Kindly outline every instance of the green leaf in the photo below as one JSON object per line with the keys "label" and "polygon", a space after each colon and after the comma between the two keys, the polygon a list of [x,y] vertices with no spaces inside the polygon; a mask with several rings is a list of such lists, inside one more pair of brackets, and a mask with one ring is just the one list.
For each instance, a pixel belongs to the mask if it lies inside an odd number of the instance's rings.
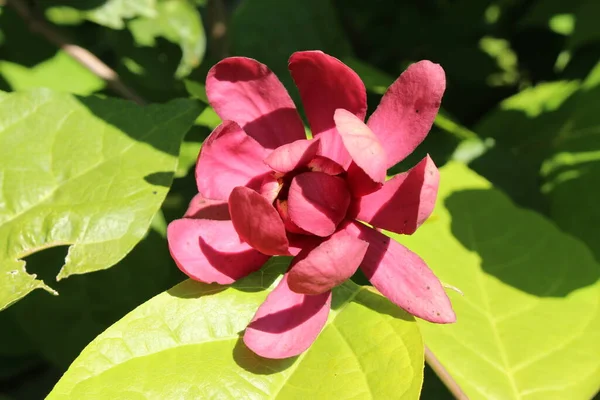
{"label": "green leaf", "polygon": [[522,26],[530,26],[547,27],[558,33],[569,35],[573,33],[573,28],[566,30],[567,18],[564,17],[570,16],[573,20],[573,12],[586,0],[574,0],[567,3],[561,0],[538,0],[532,4],[528,11],[518,23]]}
{"label": "green leaf", "polygon": [[594,252],[597,260],[600,260],[600,238],[597,233],[600,220],[600,210],[593,205],[600,203],[600,189],[597,184],[600,179],[600,115],[596,106],[600,100],[600,83],[597,77],[600,72],[600,63],[575,94],[570,97],[553,115],[549,115],[556,123],[547,129],[553,136],[553,145],[552,154],[542,163],[541,174],[544,179],[543,191],[549,200],[550,214],[562,229],[582,239]]}
{"label": "green leaf", "polygon": [[595,0],[574,0],[569,2],[565,2],[561,0],[541,0],[533,3],[533,6],[521,23],[524,25],[545,26],[549,27],[552,31],[569,37],[566,43],[569,49],[575,49],[594,42],[600,41],[600,33],[597,28],[596,23],[600,10],[600,4]]}
{"label": "green leaf", "polygon": [[532,188],[537,191],[541,183],[545,203],[542,208],[557,222],[561,229],[578,237],[587,243],[600,261],[600,238],[597,234],[597,228],[600,223],[600,210],[596,207],[586,206],[600,203],[600,191],[596,187],[600,178],[600,115],[597,111],[597,105],[600,100],[600,62],[584,82],[575,81],[546,83],[527,90],[504,101],[499,108],[488,115],[476,129],[480,134],[495,138],[498,145],[509,150],[507,157],[521,164],[516,174],[507,176],[502,169],[497,175],[485,173],[493,166],[485,156],[480,163],[482,172],[511,195],[517,194],[518,200],[531,197],[528,193]]}
{"label": "green leaf", "polygon": [[[42,356],[64,371],[87,344],[103,331],[136,307],[157,294],[167,289],[184,278],[171,259],[164,234],[158,233],[155,229],[151,229],[143,240],[122,260],[116,265],[108,270],[77,276],[58,282],[55,288],[60,292],[60,296],[49,299],[49,295],[42,291],[35,292],[9,309],[15,316],[20,328],[31,341]],[[40,271],[52,265],[59,265],[64,256],[64,249],[51,249],[34,255],[28,259],[28,267]]]}
{"label": "green leaf", "polygon": [[575,15],[575,29],[568,43],[570,48],[577,48],[591,43],[600,41],[600,33],[597,27],[597,21],[600,10],[600,4],[594,0],[586,0],[581,6],[577,8]]}
{"label": "green leaf", "polygon": [[[205,85],[187,78],[184,82],[187,92],[194,98],[199,100],[207,105],[195,122],[196,127],[203,127],[208,129],[202,137],[202,141],[207,137],[209,133],[221,123],[221,120],[212,107],[209,106],[208,99],[206,95]],[[202,144],[198,139],[194,140],[190,140],[190,134],[182,144],[178,168],[175,174],[176,179],[186,176],[192,166],[196,163]]]}
{"label": "green leaf", "polygon": [[129,102],[115,99],[79,98],[46,90],[1,95],[0,128],[0,271],[0,308],[4,308],[38,287],[54,292],[50,287],[27,272],[22,258],[44,248],[72,244],[57,280],[69,276],[108,268],[123,258],[144,235],[167,193],[176,167],[178,151],[182,138],[199,112],[198,104],[188,100],[176,100],[164,105],[141,107]]}
{"label": "green leaf", "polygon": [[175,178],[179,178],[183,177],[187,175],[191,167],[195,165],[202,145],[202,143],[190,141],[184,141],[181,146],[179,161],[177,170],[174,176]]}
{"label": "green leaf", "polygon": [[200,15],[197,9],[187,1],[177,0],[164,0],[157,3],[157,14],[153,17],[146,17],[138,18],[130,22],[128,26],[137,44],[141,46],[155,46],[157,37],[163,37],[181,47],[182,53],[182,58],[176,72],[176,77],[180,78],[186,76],[202,62],[206,47],[206,39]]}
{"label": "green leaf", "polygon": [[474,129],[481,136],[496,143],[490,151],[484,152],[481,157],[475,159],[470,165],[474,170],[483,175],[497,187],[508,194],[518,204],[547,213],[547,200],[540,193],[540,180],[539,173],[543,160],[551,153],[552,137],[556,132],[555,127],[562,124],[561,120],[552,116],[565,100],[579,89],[579,82],[560,81],[540,84],[532,88],[525,89],[520,93],[504,100],[498,107],[487,114]]}
{"label": "green leaf", "polygon": [[[269,66],[289,90],[294,86],[287,68],[287,62],[293,52],[301,50],[313,50],[318,49],[339,58],[348,56],[352,53],[350,45],[338,21],[334,8],[329,0],[292,0],[288,1],[272,0],[245,0],[236,10],[230,23],[232,47],[234,54],[252,57]],[[297,95],[292,90],[292,95]]]}
{"label": "green leaf", "polygon": [[204,284],[188,280],[142,305],[98,337],[83,351],[48,396],[48,400],[65,399],[103,399],[129,395],[133,398],[212,398],[229,399],[264,398],[278,399],[307,398],[402,398],[413,399],[418,398],[422,382],[423,366],[423,345],[414,319],[382,297],[365,288],[348,282],[334,290],[333,309],[326,325],[314,345],[300,356],[282,360],[271,360],[258,357],[244,346],[240,335],[267,294],[266,288],[273,288],[279,275],[290,261],[277,257],[260,271],[229,287]]}
{"label": "green leaf", "polygon": [[[212,130],[218,126],[222,121],[211,106],[205,108],[201,115],[200,115],[196,121],[196,125],[204,126]],[[201,101],[207,105],[209,104],[208,99],[206,94],[205,85],[191,80],[184,80],[185,87],[188,92],[192,97]]]}
{"label": "green leaf", "polygon": [[14,91],[29,89],[39,87],[43,87],[59,91],[82,95],[89,95],[106,87],[104,81],[82,66],[63,51],[59,51],[53,57],[38,64],[30,68],[8,61],[0,61],[0,73]]}
{"label": "green leaf", "polygon": [[56,23],[75,24],[83,20],[88,20],[113,29],[123,29],[125,26],[125,20],[137,17],[147,17],[151,18],[157,15],[157,9],[156,0],[108,0],[99,2],[96,0],[79,0],[75,5],[75,2],[69,2],[69,6],[62,5],[65,3],[55,0],[51,0],[44,4],[46,17]]}
{"label": "green leaf", "polygon": [[490,183],[461,164],[451,163],[442,168],[438,204],[431,218],[412,236],[403,236],[400,240],[425,259],[442,281],[458,287],[465,294],[449,293],[457,315],[457,323],[448,325],[419,324],[426,343],[471,399],[588,399],[597,391],[600,378],[600,284],[600,268],[587,248],[578,240],[560,231],[549,221],[537,213],[516,207],[502,192],[492,188]]}

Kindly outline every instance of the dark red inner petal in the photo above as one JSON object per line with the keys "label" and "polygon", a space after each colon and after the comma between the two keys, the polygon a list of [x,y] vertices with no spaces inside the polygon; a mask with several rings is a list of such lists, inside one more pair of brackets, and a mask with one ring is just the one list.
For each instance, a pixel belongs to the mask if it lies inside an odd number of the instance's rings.
{"label": "dark red inner petal", "polygon": [[289,189],[288,198],[288,212],[291,219],[298,227],[315,235],[323,237],[331,235],[335,230],[337,226],[345,217],[351,200],[351,196],[345,180],[336,176],[331,176],[322,172],[307,172],[298,175],[293,179]]}

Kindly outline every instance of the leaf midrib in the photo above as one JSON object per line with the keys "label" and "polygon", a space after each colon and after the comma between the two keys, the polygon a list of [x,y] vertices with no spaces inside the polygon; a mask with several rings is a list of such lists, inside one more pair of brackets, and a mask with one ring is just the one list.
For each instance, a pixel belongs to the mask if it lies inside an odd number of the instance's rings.
{"label": "leaf midrib", "polygon": [[[334,322],[337,317],[354,299],[364,288],[360,286],[358,286],[354,293],[351,294],[343,305],[343,306],[335,310],[331,309],[330,312],[333,316],[332,318],[328,318],[326,324],[319,335]],[[290,373],[277,390],[270,398],[270,400],[276,400],[281,391],[285,386],[288,380],[289,381],[296,371],[298,367],[301,363],[303,359],[313,348],[311,347],[299,356],[296,363],[292,367]]]}
{"label": "leaf midrib", "polygon": [[[506,354],[506,350],[504,344],[501,340],[496,323],[491,316],[489,299],[486,292],[483,279],[483,272],[479,266],[476,275],[478,284],[484,304],[484,308],[487,312],[483,314],[488,321],[489,324],[493,333],[494,340],[499,350],[502,363],[504,367],[504,372],[507,377],[512,390],[516,399],[522,399],[514,377],[511,370]],[[479,254],[477,242],[475,238],[472,221],[471,221],[470,216],[467,222],[469,237],[473,251]]]}
{"label": "leaf midrib", "polygon": [[[231,340],[239,340],[240,335],[234,335],[213,339],[211,339],[169,347],[150,353],[138,356],[131,357],[124,361],[103,370],[98,373],[93,373],[89,376],[73,385],[67,392],[61,392],[65,395],[72,393],[76,387],[89,380],[100,376],[106,373],[112,369],[127,363],[135,359],[140,359],[146,357],[151,357],[164,352],[172,350],[174,348],[179,348],[189,346],[195,346]],[[271,396],[270,400],[276,400],[278,396],[301,364],[303,359],[312,349],[311,347],[299,356],[291,368],[288,376],[282,380],[281,384]],[[361,291],[366,290],[364,287],[358,286],[341,307],[335,310],[331,310],[333,317],[327,320],[326,324],[321,332],[330,327],[338,316],[354,299]],[[370,392],[371,389],[367,382],[366,385]],[[370,398],[373,398],[372,393]]]}

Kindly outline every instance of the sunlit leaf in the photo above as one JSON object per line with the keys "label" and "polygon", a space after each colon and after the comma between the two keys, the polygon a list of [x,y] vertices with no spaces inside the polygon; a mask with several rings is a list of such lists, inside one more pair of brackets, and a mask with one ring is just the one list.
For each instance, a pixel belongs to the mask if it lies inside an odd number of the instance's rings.
{"label": "sunlit leaf", "polygon": [[279,274],[289,261],[275,260],[262,270],[230,287],[186,281],[139,307],[95,339],[74,362],[47,399],[102,399],[118,397],[130,392],[141,398],[209,398],[232,399],[266,398],[275,399],[308,398],[400,398],[413,399],[418,398],[422,381],[423,345],[414,319],[377,294],[349,282],[335,290],[332,311],[325,327],[314,345],[300,356],[281,360],[271,360],[258,357],[244,346],[240,335],[260,304],[274,285]]}
{"label": "sunlit leaf", "polygon": [[457,316],[457,324],[447,325],[419,324],[426,343],[471,399],[588,399],[597,391],[600,377],[600,265],[596,263],[590,251],[578,240],[560,231],[549,220],[534,212],[518,208],[501,192],[495,189],[484,179],[460,164],[449,164],[442,169],[438,203],[432,217],[414,235],[399,239],[423,257],[443,281],[460,288],[464,295],[449,291]]}
{"label": "sunlit leaf", "polygon": [[[19,327],[43,357],[62,369],[66,369],[86,345],[105,329],[136,307],[184,278],[171,260],[164,235],[160,234],[152,228],[148,234],[126,257],[113,267],[107,270],[73,277],[56,283],[55,287],[61,294],[54,299],[42,291],[36,291],[9,309],[19,323]],[[64,256],[64,249],[54,249],[34,255],[28,260],[28,265],[38,270],[52,266],[58,266]]]}
{"label": "sunlit leaf", "polygon": [[0,255],[0,308],[6,307],[36,288],[53,289],[27,272],[22,258],[43,248],[72,244],[58,278],[108,268],[124,257],[145,234],[171,183],[182,138],[198,114],[199,106],[190,100],[176,100],[167,104],[141,107],[127,101],[95,98],[78,98],[71,95],[54,93],[48,90],[35,91],[0,95]]}
{"label": "sunlit leaf", "polygon": [[104,81],[85,68],[63,51],[59,51],[53,57],[38,64],[30,68],[8,61],[0,61],[0,73],[14,91],[41,87],[82,95],[89,95],[106,87]]}
{"label": "sunlit leaf", "polygon": [[57,23],[70,24],[75,24],[84,20],[88,20],[113,29],[123,29],[125,26],[125,20],[140,16],[149,17],[153,17],[157,15],[156,0],[108,0],[104,1],[90,0],[83,0],[66,2],[58,0],[51,0],[44,3],[46,17]]}
{"label": "sunlit leaf", "polygon": [[[600,260],[600,236],[596,233],[600,222],[600,211],[592,205],[600,203],[600,193],[597,183],[600,179],[600,116],[596,106],[600,100],[600,63],[584,82],[577,81],[544,83],[505,100],[498,109],[490,113],[476,129],[481,135],[493,137],[498,146],[510,150],[506,159],[511,161],[503,165],[493,164],[484,156],[480,161],[479,169],[495,183],[500,184],[512,196],[531,199],[528,190],[542,190],[545,203],[543,207],[562,229],[582,239]],[[488,176],[487,172],[495,168],[498,173]],[[520,163],[521,168],[515,168],[514,160]],[[512,174],[508,167],[512,165]]]}
{"label": "sunlit leaf", "polygon": [[[221,120],[212,107],[206,107],[196,121],[196,124],[199,125],[204,126],[212,130],[218,126],[221,122]],[[194,98],[199,100],[207,105],[209,104],[208,99],[206,94],[205,85],[195,81],[189,80],[184,80],[185,87],[189,94]]]}
{"label": "sunlit leaf", "polygon": [[202,62],[206,46],[206,39],[202,22],[199,12],[192,4],[185,0],[163,0],[158,2],[156,15],[152,17],[141,17],[130,22],[128,26],[132,33],[137,44],[141,46],[154,46],[157,37],[163,37],[181,47],[182,53],[182,58],[176,72],[176,77],[182,77],[187,75]]}
{"label": "sunlit leaf", "polygon": [[600,41],[600,32],[597,28],[597,20],[600,10],[600,3],[595,0],[575,0],[567,2],[560,0],[540,0],[533,3],[532,7],[523,19],[522,24],[524,25],[545,26],[557,33],[568,36],[567,47],[573,49],[595,42]]}

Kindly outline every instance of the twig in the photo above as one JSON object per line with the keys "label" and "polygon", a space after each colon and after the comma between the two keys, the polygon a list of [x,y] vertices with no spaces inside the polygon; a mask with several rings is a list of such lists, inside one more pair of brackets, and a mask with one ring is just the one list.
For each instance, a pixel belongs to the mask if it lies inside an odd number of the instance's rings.
{"label": "twig", "polygon": [[462,390],[458,384],[436,357],[430,349],[425,345],[425,359],[428,364],[437,375],[440,379],[445,385],[454,397],[458,400],[469,400],[468,397]]}
{"label": "twig", "polygon": [[120,79],[116,72],[88,50],[74,44],[60,33],[55,30],[43,20],[35,15],[23,0],[6,0],[7,4],[13,8],[28,25],[31,31],[40,35],[53,44],[58,47],[94,74],[106,81],[109,88],[124,98],[131,100],[139,104],[146,104],[145,100],[138,95],[130,88],[125,85]]}

